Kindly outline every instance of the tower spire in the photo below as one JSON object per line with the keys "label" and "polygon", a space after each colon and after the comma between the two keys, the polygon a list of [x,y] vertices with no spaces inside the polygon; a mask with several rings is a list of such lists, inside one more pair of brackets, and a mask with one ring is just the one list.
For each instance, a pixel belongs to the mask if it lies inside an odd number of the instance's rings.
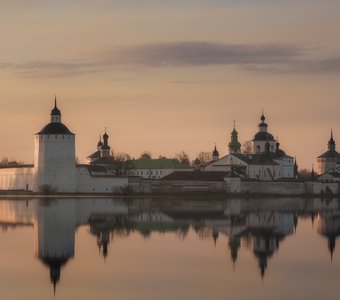
{"label": "tower spire", "polygon": [[55,94],[54,105],[54,107],[51,112],[51,122],[54,123],[60,123],[61,121],[61,113],[57,106],[57,99]]}

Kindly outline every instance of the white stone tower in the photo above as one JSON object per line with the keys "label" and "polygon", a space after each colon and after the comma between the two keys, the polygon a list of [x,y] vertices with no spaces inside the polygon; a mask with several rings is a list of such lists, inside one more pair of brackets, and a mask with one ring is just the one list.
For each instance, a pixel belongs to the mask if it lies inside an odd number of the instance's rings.
{"label": "white stone tower", "polygon": [[51,113],[51,122],[44,127],[41,131],[36,134],[34,140],[35,146],[34,153],[34,173],[35,177],[34,192],[47,192],[51,191],[58,192],[76,192],[76,169],[75,146],[75,136],[65,125],[61,123],[61,113],[57,106],[57,102],[55,98],[55,106]]}

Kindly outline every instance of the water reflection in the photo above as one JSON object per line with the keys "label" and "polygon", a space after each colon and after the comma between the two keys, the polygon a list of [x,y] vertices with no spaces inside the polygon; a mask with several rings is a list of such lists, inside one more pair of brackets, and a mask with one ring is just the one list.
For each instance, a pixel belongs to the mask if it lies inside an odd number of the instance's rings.
{"label": "water reflection", "polygon": [[23,226],[34,226],[34,235],[35,253],[41,262],[49,268],[51,282],[55,288],[61,277],[61,271],[75,255],[75,239],[77,227],[84,225],[89,226],[89,233],[94,236],[100,253],[105,260],[109,254],[109,245],[113,238],[127,238],[132,234],[138,232],[146,239],[150,239],[153,233],[173,233],[181,239],[185,240],[191,228],[203,240],[209,239],[216,245],[222,235],[228,237],[228,250],[235,269],[238,259],[238,253],[242,247],[252,252],[258,262],[259,274],[264,278],[270,260],[279,250],[284,240],[296,232],[299,218],[310,218],[312,225],[317,217],[316,232],[328,240],[328,248],[332,259],[335,247],[336,239],[340,234],[340,212],[338,199],[245,199],[217,200],[159,199],[151,198],[135,199],[33,199],[24,201],[16,200],[0,200],[0,221],[2,229],[6,231],[8,227]]}

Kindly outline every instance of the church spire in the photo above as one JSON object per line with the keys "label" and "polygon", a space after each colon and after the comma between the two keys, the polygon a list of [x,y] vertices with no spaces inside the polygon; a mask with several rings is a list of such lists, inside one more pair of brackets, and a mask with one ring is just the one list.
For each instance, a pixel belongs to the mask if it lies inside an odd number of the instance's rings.
{"label": "church spire", "polygon": [[101,156],[104,157],[109,157],[110,155],[110,149],[111,149],[108,143],[109,136],[108,135],[106,131],[106,127],[105,129],[105,132],[103,136],[103,145],[101,147]]}
{"label": "church spire", "polygon": [[231,140],[229,144],[228,143],[229,153],[237,154],[240,154],[241,152],[241,145],[238,140],[238,132],[236,131],[235,122],[237,121],[234,121],[234,128],[231,134]]}
{"label": "church spire", "polygon": [[333,131],[331,128],[331,135],[330,139],[328,143],[328,149],[331,151],[335,151],[336,146],[335,142],[333,138]]}
{"label": "church spire", "polygon": [[214,161],[215,161],[219,159],[219,153],[216,146],[216,142],[215,145],[213,152],[212,153],[213,162]]}
{"label": "church spire", "polygon": [[57,99],[55,94],[55,96],[54,107],[51,112],[51,123],[60,123],[61,121],[61,111],[58,109],[57,104]]}
{"label": "church spire", "polygon": [[264,116],[264,112],[262,108],[262,114],[260,118],[261,121],[258,126],[259,127],[259,131],[262,132],[267,132],[268,124],[264,121],[266,121],[266,117]]}

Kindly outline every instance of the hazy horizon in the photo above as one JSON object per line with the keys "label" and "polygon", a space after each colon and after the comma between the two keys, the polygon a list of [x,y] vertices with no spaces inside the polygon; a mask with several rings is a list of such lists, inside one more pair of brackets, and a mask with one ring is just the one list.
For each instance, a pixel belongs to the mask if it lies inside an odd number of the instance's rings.
{"label": "hazy horizon", "polygon": [[332,127],[335,141],[340,143],[340,129],[338,125],[340,90],[339,80],[340,64],[339,17],[340,3],[332,0],[321,1],[269,1],[265,0],[251,1],[216,0],[207,2],[198,0],[170,1],[124,1],[114,0],[58,2],[48,0],[12,1],[0,1],[0,35],[2,43],[0,50],[0,96],[1,138],[0,157],[33,163],[33,135],[49,122],[49,116],[56,93],[64,122],[76,136],[77,155],[81,161],[95,150],[99,135],[107,127],[112,149],[138,157],[142,151],[149,151],[156,157],[163,155],[171,157],[184,149],[193,160],[200,151],[212,151],[216,142],[221,157],[227,154],[231,131],[235,119],[240,142],[251,140],[256,132],[262,108],[264,109],[270,132],[280,140],[281,146],[289,155],[296,156],[300,168],[311,168],[317,157],[326,150]]}

